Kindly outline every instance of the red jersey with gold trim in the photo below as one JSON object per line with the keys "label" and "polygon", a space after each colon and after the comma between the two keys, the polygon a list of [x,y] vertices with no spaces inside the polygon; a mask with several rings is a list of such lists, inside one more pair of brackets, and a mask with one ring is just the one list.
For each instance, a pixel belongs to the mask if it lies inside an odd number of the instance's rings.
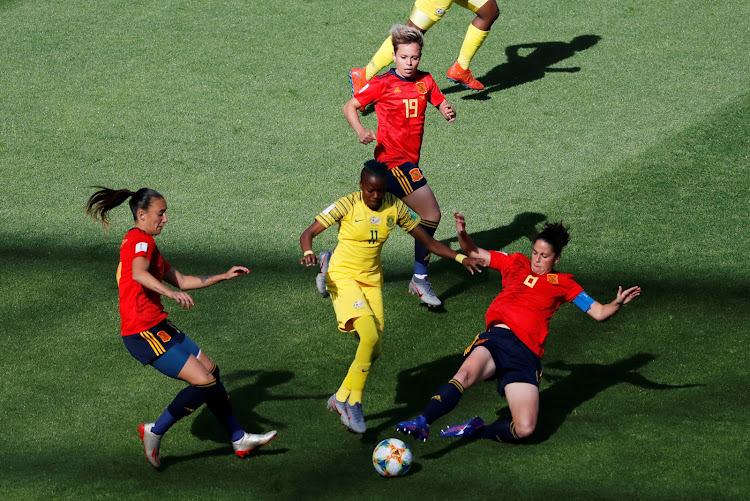
{"label": "red jersey with gold trim", "polygon": [[530,349],[541,358],[544,352],[544,345],[548,332],[549,321],[562,303],[571,302],[584,290],[573,278],[572,274],[552,272],[542,275],[538,275],[531,271],[531,260],[521,253],[508,254],[490,250],[491,257],[489,267],[502,273],[502,290],[493,301],[486,313],[486,328],[495,323],[504,323]]}
{"label": "red jersey with gold trim", "polygon": [[137,257],[145,257],[150,261],[148,272],[161,282],[165,272],[171,268],[161,255],[152,236],[140,229],[132,228],[123,238],[120,249],[120,260],[116,275],[119,291],[119,305],[121,320],[121,332],[123,336],[139,333],[147,330],[165,319],[167,315],[161,302],[161,295],[142,286],[132,279],[132,261]]}
{"label": "red jersey with gold trim", "polygon": [[431,75],[425,72],[417,71],[414,80],[407,80],[398,76],[392,68],[389,72],[375,77],[358,93],[354,96],[362,106],[374,103],[378,122],[377,135],[377,144],[374,155],[376,160],[392,168],[407,162],[418,164],[424,130],[425,112],[428,102],[438,107],[445,99]]}

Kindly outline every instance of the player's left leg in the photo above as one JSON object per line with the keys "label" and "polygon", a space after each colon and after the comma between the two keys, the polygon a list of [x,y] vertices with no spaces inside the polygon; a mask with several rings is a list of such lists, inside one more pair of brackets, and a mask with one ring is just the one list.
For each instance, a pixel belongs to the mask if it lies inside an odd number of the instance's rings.
{"label": "player's left leg", "polygon": [[[434,237],[441,218],[440,208],[434,194],[429,185],[425,184],[400,199],[423,219],[420,224],[425,231],[430,237]],[[421,300],[429,306],[439,306],[443,303],[435,294],[431,284],[427,278],[430,259],[431,255],[421,243],[415,240],[414,265],[414,274],[408,290],[413,294],[418,294]]]}
{"label": "player's left leg", "polygon": [[505,393],[511,412],[512,420],[500,420],[484,427],[481,431],[481,437],[503,442],[518,443],[532,434],[536,426],[539,409],[539,387],[529,383],[517,382],[505,385]]}
{"label": "player's left leg", "polygon": [[482,90],[485,86],[473,77],[469,68],[472,59],[487,37],[491,27],[499,16],[499,11],[496,0],[455,0],[457,4],[473,12],[477,15],[468,28],[457,60],[447,73],[448,78],[473,90]]}

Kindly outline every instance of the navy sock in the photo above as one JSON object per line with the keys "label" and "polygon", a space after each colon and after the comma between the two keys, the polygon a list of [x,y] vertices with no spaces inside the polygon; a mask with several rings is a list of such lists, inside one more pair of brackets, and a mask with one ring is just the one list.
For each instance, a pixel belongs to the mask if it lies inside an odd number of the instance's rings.
{"label": "navy sock", "polygon": [[511,420],[500,420],[485,426],[482,430],[481,437],[496,441],[516,444],[522,441],[515,432],[515,423]]}
{"label": "navy sock", "polygon": [[[430,259],[430,252],[420,243],[415,240],[414,265],[414,273],[426,275],[428,273],[427,269]],[[422,228],[430,237],[434,237],[439,221],[437,222],[427,220],[423,220],[419,223]]]}
{"label": "navy sock", "polygon": [[456,379],[452,379],[448,382],[443,384],[433,396],[422,414],[425,418],[426,422],[430,424],[453,409],[457,404],[462,396],[464,388]]}
{"label": "navy sock", "polygon": [[171,426],[184,417],[190,414],[206,402],[207,395],[210,388],[216,385],[216,380],[212,381],[203,385],[191,385],[184,388],[180,391],[159,418],[152,429],[152,432],[159,435],[163,435]]}
{"label": "navy sock", "polygon": [[165,409],[161,416],[157,420],[151,430],[154,433],[158,435],[163,435],[173,425],[178,421],[171,414],[168,409]]}
{"label": "navy sock", "polygon": [[223,384],[218,380],[215,387],[209,394],[206,403],[209,409],[219,422],[223,425],[230,436],[231,441],[235,441],[244,436],[244,431],[234,416],[231,403],[227,392]]}

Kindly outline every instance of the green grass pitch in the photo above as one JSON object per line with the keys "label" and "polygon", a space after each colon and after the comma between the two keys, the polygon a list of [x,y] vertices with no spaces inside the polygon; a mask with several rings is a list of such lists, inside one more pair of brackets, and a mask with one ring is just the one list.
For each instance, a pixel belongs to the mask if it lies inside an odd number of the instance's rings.
{"label": "green grass pitch", "polygon": [[[343,499],[430,498],[479,499],[745,499],[750,498],[747,388],[750,384],[746,345],[750,328],[747,215],[750,208],[750,41],[743,19],[750,19],[750,5],[736,0],[501,2],[501,16],[471,66],[489,90],[476,94],[454,87],[443,75],[456,58],[471,14],[456,6],[428,33],[421,68],[431,72],[459,113],[452,125],[429,109],[421,164],[445,215],[436,237],[455,245],[452,211],[461,210],[481,245],[527,252],[526,234],[540,219],[563,220],[573,232],[558,269],[573,273],[593,297],[610,301],[619,285],[642,285],[644,294],[608,323],[599,324],[567,305],[553,319],[545,357],[539,426],[531,445],[513,446],[485,441],[407,440],[415,455],[414,471],[401,479],[383,480],[369,464],[373,446],[394,435],[395,422],[415,416],[439,384],[452,376],[500,285],[494,271],[473,278],[453,263],[435,260],[430,277],[446,303],[445,313],[430,312],[407,294],[413,240],[396,233],[384,249],[386,321],[384,353],[369,376],[364,403],[370,431],[362,437],[347,433],[324,407],[354,354],[355,342],[336,331],[331,304],[313,292],[313,271],[299,266],[298,235],[329,202],[356,189],[357,173],[373,149],[359,144],[340,112],[349,95],[348,69],[366,64],[393,23],[406,21],[412,1],[237,1],[139,0],[116,2],[0,0],[0,459],[0,499]],[[240,421],[250,431],[278,428],[278,438],[246,460],[238,460],[204,408],[177,424],[163,440],[163,471],[155,472],[142,457],[136,427],[156,418],[182,385],[140,365],[127,354],[119,338],[115,273],[119,240],[132,222],[124,206],[106,235],[82,214],[91,185],[156,188],[168,198],[170,222],[157,241],[168,260],[185,274],[205,274],[247,264],[252,275],[193,293],[197,305],[188,312],[167,301],[170,317],[219,363]],[[508,413],[491,382],[470,389],[455,411],[435,424],[437,428],[480,414],[488,420]],[[316,239],[316,252],[336,244],[332,229]],[[375,115],[362,118],[373,129]]]}

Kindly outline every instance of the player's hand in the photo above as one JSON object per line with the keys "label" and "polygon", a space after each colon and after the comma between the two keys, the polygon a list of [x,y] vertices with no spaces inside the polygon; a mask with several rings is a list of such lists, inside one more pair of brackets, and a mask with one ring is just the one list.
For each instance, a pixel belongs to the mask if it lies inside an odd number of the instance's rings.
{"label": "player's hand", "polygon": [[450,122],[454,121],[456,117],[456,111],[454,107],[446,100],[439,106],[439,110],[446,120]]}
{"label": "player's hand", "polygon": [[225,277],[227,280],[243,275],[241,274],[250,273],[250,271],[248,268],[241,266],[233,266],[229,271],[225,273]]}
{"label": "player's hand", "polygon": [[314,266],[318,264],[317,256],[314,254],[308,254],[304,256],[300,259],[300,263],[305,265],[307,267]]}
{"label": "player's hand", "polygon": [[175,301],[184,308],[190,309],[195,303],[191,296],[188,293],[181,291],[170,290],[169,298]]}
{"label": "player's hand", "polygon": [[481,274],[482,270],[481,268],[485,266],[479,258],[474,258],[468,257],[463,260],[461,264],[473,275],[475,271]]}
{"label": "player's hand", "polygon": [[635,299],[635,297],[639,296],[641,292],[641,287],[637,286],[632,287],[624,291],[623,290],[622,286],[619,286],[617,295],[616,300],[619,304],[626,304]]}
{"label": "player's hand", "polygon": [[357,133],[360,143],[365,145],[370,143],[376,139],[376,134],[373,130],[369,130],[365,129],[361,133]]}
{"label": "player's hand", "polygon": [[456,224],[457,232],[460,233],[466,232],[465,231],[466,224],[464,216],[458,212],[454,212],[454,215]]}

